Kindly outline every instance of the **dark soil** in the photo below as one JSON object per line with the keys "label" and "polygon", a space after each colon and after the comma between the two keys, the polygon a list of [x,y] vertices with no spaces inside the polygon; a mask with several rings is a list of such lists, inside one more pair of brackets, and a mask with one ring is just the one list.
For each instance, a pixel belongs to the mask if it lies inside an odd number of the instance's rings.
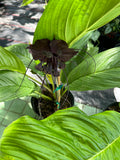
{"label": "dark soil", "polygon": [[114,102],[116,103],[112,103],[111,106],[110,104],[106,110],[113,110],[119,112],[120,112],[119,102]]}
{"label": "dark soil", "polygon": [[[53,100],[51,101],[47,99],[42,98],[38,99],[34,97],[31,98],[31,102],[33,109],[35,112],[36,113],[40,116],[43,116],[41,117],[45,118],[52,114],[56,111],[57,111],[57,106],[56,101],[53,96],[54,95],[49,92],[48,91],[47,89],[43,88],[42,91],[43,94],[52,98]],[[60,105],[60,109],[59,107],[60,111],[62,109],[68,108],[74,105],[74,98],[70,91],[66,91],[64,95],[61,98]]]}

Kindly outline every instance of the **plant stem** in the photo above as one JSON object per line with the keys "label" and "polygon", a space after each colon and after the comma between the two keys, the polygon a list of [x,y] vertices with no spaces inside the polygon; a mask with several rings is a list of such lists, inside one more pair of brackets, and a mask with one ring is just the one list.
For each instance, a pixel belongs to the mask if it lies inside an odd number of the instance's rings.
{"label": "plant stem", "polygon": [[[32,79],[32,80],[40,85],[41,85],[43,84],[32,77],[28,75],[25,75],[29,78]],[[53,93],[51,89],[44,84],[43,87],[47,89],[49,92]]]}
{"label": "plant stem", "polygon": [[33,92],[41,96],[42,98],[47,99],[51,101],[53,101],[53,99],[37,91],[35,91]]}
{"label": "plant stem", "polygon": [[[60,101],[61,98],[60,93],[60,88],[57,92],[57,100],[58,104],[57,105],[57,109],[59,109]],[[58,76],[57,79],[57,87],[59,87],[61,83],[60,78],[60,76]]]}

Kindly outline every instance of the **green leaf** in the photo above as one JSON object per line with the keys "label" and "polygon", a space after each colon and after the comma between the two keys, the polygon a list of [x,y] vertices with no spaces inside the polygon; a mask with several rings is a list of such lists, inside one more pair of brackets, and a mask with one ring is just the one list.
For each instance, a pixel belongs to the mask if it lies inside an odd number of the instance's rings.
{"label": "green leaf", "polygon": [[84,47],[87,43],[89,39],[93,37],[94,33],[95,32],[91,31],[87,33],[80,39],[75,43],[73,44],[72,48],[75,48],[81,50],[83,47],[84,49]]}
{"label": "green leaf", "polygon": [[[120,47],[115,47],[117,48],[110,49],[106,51],[100,53],[91,57],[87,58],[83,61],[70,72],[67,78],[69,86],[69,89],[72,90],[84,91],[89,90],[102,90],[110,88],[119,87],[120,87]],[[65,79],[66,78],[62,79],[65,80]]]}
{"label": "green leaf", "polygon": [[50,0],[39,22],[35,31],[34,38],[34,42],[39,39],[42,39],[47,38],[51,40],[55,38],[56,39],[61,39],[65,41],[69,44],[69,48],[75,45],[81,38],[89,32],[95,30],[104,25],[115,18],[115,17],[119,16],[120,12],[120,0],[96,0],[67,0]]}
{"label": "green leaf", "polygon": [[[34,73],[37,73],[42,75],[42,73],[36,69],[35,68],[36,64],[35,59],[34,61],[32,55],[27,48],[28,46],[28,44],[14,44],[16,45],[12,45],[8,47],[5,47],[5,49],[11,52],[21,60],[24,64],[26,68],[30,68]],[[32,64],[31,62],[32,60]]]}
{"label": "green leaf", "polygon": [[11,156],[16,160],[43,160],[41,159],[48,160],[84,160],[118,160],[120,156],[120,150],[119,152],[120,142],[120,113],[113,111],[107,111],[96,115],[88,116],[84,113],[77,107],[73,107],[65,110],[58,111],[49,117],[45,119],[40,121],[34,119],[27,116],[22,117],[14,122],[6,128],[1,139],[1,143],[0,147],[2,152]]}
{"label": "green leaf", "polygon": [[0,70],[7,70],[16,71],[21,73],[25,73],[26,69],[24,65],[20,59],[12,53],[8,51],[2,47],[0,47]]}
{"label": "green leaf", "polygon": [[68,76],[72,71],[73,70],[79,65],[80,65],[80,64],[83,60],[86,64],[87,65],[89,64],[89,60],[86,59],[91,58],[93,61],[91,62],[95,64],[95,60],[94,60],[93,55],[99,54],[98,53],[98,49],[97,47],[93,47],[88,50],[88,49],[89,48],[85,47],[80,51],[79,52],[79,53],[66,63],[65,67],[63,71],[61,71],[61,81],[64,83],[68,82]]}
{"label": "green leaf", "polygon": [[28,44],[24,44],[20,43],[22,44],[17,44],[6,47],[4,48],[7,50],[11,52],[15,55],[23,62],[26,67],[27,67],[32,59],[32,55],[30,54],[28,48],[27,50]]}
{"label": "green leaf", "polygon": [[3,160],[16,160],[12,158],[13,157],[7,156],[5,155],[0,152],[0,159]]}
{"label": "green leaf", "polygon": [[25,6],[29,4],[35,0],[23,0],[22,5],[20,6]]}
{"label": "green leaf", "polygon": [[[25,78],[22,84],[22,86],[21,83],[23,79],[24,75],[17,72],[5,71],[0,71],[0,102],[5,101],[17,98],[19,97],[28,96],[32,94],[35,88],[35,84],[26,77]],[[21,85],[21,87],[19,86]]]}

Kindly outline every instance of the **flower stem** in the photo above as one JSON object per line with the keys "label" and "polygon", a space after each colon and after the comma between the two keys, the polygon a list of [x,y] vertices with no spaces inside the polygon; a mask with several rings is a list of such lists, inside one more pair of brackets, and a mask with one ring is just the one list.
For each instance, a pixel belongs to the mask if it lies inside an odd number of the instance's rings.
{"label": "flower stem", "polygon": [[37,91],[35,91],[33,92],[41,96],[42,98],[47,99],[51,101],[53,101],[53,99],[52,98],[45,95]]}
{"label": "flower stem", "polygon": [[[61,100],[60,92],[60,88],[57,92],[57,103],[58,101],[57,107],[57,111],[59,109],[60,105],[60,98]],[[61,83],[60,78],[60,76],[58,76],[57,79],[57,87],[59,87]]]}
{"label": "flower stem", "polygon": [[[40,85],[41,85],[43,84],[32,77],[28,75],[25,75],[32,80]],[[47,89],[51,94],[52,92],[52,90],[44,84],[43,87]]]}

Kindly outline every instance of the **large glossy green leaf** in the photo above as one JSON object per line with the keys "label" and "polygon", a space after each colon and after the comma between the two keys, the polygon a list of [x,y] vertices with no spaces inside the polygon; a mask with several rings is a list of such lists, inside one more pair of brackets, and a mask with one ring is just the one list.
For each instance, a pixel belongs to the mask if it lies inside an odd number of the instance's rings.
{"label": "large glossy green leaf", "polygon": [[1,143],[0,148],[3,153],[7,155],[11,156],[16,160],[119,160],[120,154],[119,148],[120,146],[120,114],[114,111],[107,111],[96,115],[88,116],[81,111],[77,107],[73,107],[65,110],[58,111],[51,116],[46,119],[39,121],[34,119],[27,116],[22,117],[14,122],[6,128],[1,139]]}
{"label": "large glossy green leaf", "polygon": [[[102,90],[110,88],[119,87],[120,87],[120,47],[115,47],[117,48],[110,49],[106,51],[100,53],[91,57],[88,56],[85,60],[74,68],[72,70],[69,74],[67,78],[64,75],[62,78],[62,82],[64,82],[65,83],[67,79],[69,85],[69,89],[72,90],[84,91],[89,90]],[[65,75],[65,74],[66,73],[62,74]]]}
{"label": "large glossy green leaf", "polygon": [[120,14],[120,0],[73,0],[50,0],[37,26],[34,37],[34,42],[38,39],[40,39],[47,38],[52,40],[53,38],[65,40],[69,45],[69,47],[75,46],[75,45],[83,36],[89,32],[99,28],[100,27],[104,25],[116,17]]}
{"label": "large glossy green leaf", "polygon": [[24,65],[20,59],[11,52],[7,50],[2,47],[0,47],[0,70],[7,70],[16,71],[21,73],[25,73],[26,69]]}
{"label": "large glossy green leaf", "polygon": [[23,82],[21,86],[22,79],[23,81],[24,74],[21,74],[17,72],[7,71],[0,71],[0,102],[5,101],[17,98],[19,97],[28,96],[33,92],[35,88],[35,84],[26,77],[25,77]]}

